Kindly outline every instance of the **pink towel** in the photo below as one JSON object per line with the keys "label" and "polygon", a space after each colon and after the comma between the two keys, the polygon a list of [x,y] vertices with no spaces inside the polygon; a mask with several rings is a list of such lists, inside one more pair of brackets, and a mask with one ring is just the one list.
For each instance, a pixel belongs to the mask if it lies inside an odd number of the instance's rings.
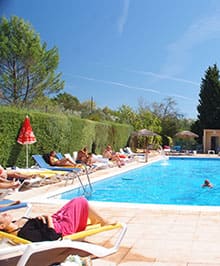
{"label": "pink towel", "polygon": [[52,216],[55,231],[58,233],[62,233],[63,236],[75,233],[76,232],[82,231],[86,228],[88,217],[88,201],[83,197],[79,197],[74,199],[73,199],[66,204],[58,211],[54,214]]}

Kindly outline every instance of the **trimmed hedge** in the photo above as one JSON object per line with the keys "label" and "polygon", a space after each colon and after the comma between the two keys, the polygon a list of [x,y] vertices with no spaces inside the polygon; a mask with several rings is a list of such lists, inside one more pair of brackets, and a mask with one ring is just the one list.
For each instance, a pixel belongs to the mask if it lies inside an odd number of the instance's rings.
{"label": "trimmed hedge", "polygon": [[5,167],[15,166],[22,167],[26,167],[26,149],[25,145],[17,144],[17,138],[26,115],[30,117],[31,126],[38,142],[28,145],[29,155],[29,166],[35,164],[31,157],[34,154],[43,154],[55,150],[64,153],[73,153],[73,151],[77,151],[87,145],[89,151],[92,151],[98,154],[102,152],[107,144],[111,144],[116,151],[127,145],[132,130],[132,126],[113,123],[103,123],[77,118],[73,116],[61,114],[50,114],[24,110],[1,106],[0,111],[0,164]]}

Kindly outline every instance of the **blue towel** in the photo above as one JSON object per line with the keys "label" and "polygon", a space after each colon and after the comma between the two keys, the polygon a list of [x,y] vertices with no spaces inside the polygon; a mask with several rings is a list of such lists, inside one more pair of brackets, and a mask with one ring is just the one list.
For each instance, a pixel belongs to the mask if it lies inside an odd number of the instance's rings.
{"label": "blue towel", "polygon": [[[23,202],[19,203],[14,205],[3,207],[0,208],[0,212],[8,211],[9,210],[16,209],[20,208],[27,207],[27,203]],[[2,205],[12,203],[14,202],[14,200],[4,199],[0,201],[0,205]]]}

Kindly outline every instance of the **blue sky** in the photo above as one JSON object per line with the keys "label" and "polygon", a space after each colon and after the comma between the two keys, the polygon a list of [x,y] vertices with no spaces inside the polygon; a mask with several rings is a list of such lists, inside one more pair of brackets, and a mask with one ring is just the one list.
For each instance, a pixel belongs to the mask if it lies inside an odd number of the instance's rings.
{"label": "blue sky", "polygon": [[65,83],[65,91],[77,97],[81,102],[93,98],[99,108],[107,106],[115,110],[123,104],[130,105],[135,111],[141,101],[147,104],[162,102],[166,97],[172,97],[177,103],[178,110],[187,118],[196,118],[200,87],[201,81],[208,67],[216,63],[219,68],[220,52],[220,0],[187,0],[181,1],[173,0],[63,0],[0,0],[0,13],[8,18],[13,15],[20,17],[29,22],[40,35],[42,41],[46,42],[49,48],[55,46],[59,49],[60,61],[58,71],[62,72]]}

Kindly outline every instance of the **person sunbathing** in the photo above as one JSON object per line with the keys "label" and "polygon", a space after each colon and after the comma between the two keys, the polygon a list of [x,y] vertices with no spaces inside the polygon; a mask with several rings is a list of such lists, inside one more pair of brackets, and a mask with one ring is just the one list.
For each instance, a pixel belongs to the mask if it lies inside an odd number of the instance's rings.
{"label": "person sunbathing", "polygon": [[15,221],[10,213],[4,213],[0,214],[0,230],[13,234],[33,242],[53,240],[56,240],[64,236],[76,233],[85,230],[87,223],[89,217],[91,224],[98,224],[105,225],[110,224],[104,219],[94,210],[90,207],[86,198],[82,197],[78,197],[71,200],[67,203],[59,210],[51,216],[47,214],[38,216],[35,218],[27,218],[23,217],[19,220]]}
{"label": "person sunbathing", "polygon": [[91,168],[95,168],[95,165],[93,163],[92,153],[89,153],[87,147],[84,147],[84,148],[78,151],[76,161],[77,164],[84,164],[90,167]]}
{"label": "person sunbathing", "polygon": [[1,165],[0,167],[0,178],[3,178],[7,180],[8,178],[9,180],[16,179],[21,179],[19,180],[34,178],[38,175],[35,174],[25,173],[20,172],[19,170],[11,169],[6,169],[8,170],[4,169]]}
{"label": "person sunbathing", "polygon": [[84,149],[79,150],[77,154],[76,163],[84,163],[86,164],[88,160],[89,154],[88,156],[88,151],[87,147],[82,148]]}
{"label": "person sunbathing", "polygon": [[59,159],[56,157],[56,153],[55,151],[51,151],[49,157],[49,162],[51,166],[67,166],[76,167],[76,164],[72,162],[69,158],[65,158]]}
{"label": "person sunbathing", "polygon": [[18,188],[21,184],[19,181],[16,181],[12,180],[12,181],[2,178],[0,178],[0,189],[14,189]]}
{"label": "person sunbathing", "polygon": [[118,153],[114,152],[113,151],[111,146],[109,145],[107,145],[107,146],[103,153],[103,158],[107,158],[112,161],[116,161],[116,162],[119,168],[120,167],[122,166],[121,158],[120,158]]}

